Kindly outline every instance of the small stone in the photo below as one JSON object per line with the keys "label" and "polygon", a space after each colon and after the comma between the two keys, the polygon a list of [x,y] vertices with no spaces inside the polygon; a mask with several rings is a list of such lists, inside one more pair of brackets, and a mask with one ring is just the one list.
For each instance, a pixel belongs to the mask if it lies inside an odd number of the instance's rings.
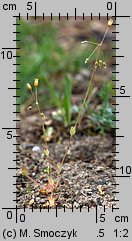
{"label": "small stone", "polygon": [[104,195],[105,193],[105,189],[102,185],[98,185],[97,188],[99,192],[100,195]]}
{"label": "small stone", "polygon": [[90,71],[89,71],[85,69],[81,69],[80,74],[85,78],[89,78],[90,75]]}
{"label": "small stone", "polygon": [[30,206],[34,204],[34,199],[31,199],[29,203]]}
{"label": "small stone", "polygon": [[76,74],[76,80],[79,81],[83,81],[83,76],[80,74]]}
{"label": "small stone", "polygon": [[80,205],[76,202],[74,202],[73,207],[78,208],[79,206]]}
{"label": "small stone", "polygon": [[72,183],[73,182],[69,181],[69,185],[72,185]]}
{"label": "small stone", "polygon": [[33,152],[40,152],[41,150],[39,146],[34,146],[32,149]]}
{"label": "small stone", "polygon": [[40,197],[36,197],[36,201],[37,203],[40,199]]}
{"label": "small stone", "polygon": [[100,198],[99,196],[96,200],[97,205],[103,206],[102,205],[102,203]]}
{"label": "small stone", "polygon": [[45,203],[45,199],[40,199],[40,204],[44,204]]}
{"label": "small stone", "polygon": [[90,192],[87,192],[87,196],[91,196],[92,195],[92,191],[88,191]]}
{"label": "small stone", "polygon": [[104,167],[102,166],[98,166],[95,170],[98,172],[100,172],[104,171]]}
{"label": "small stone", "polygon": [[68,149],[67,155],[70,155],[71,153],[70,149],[69,151]]}

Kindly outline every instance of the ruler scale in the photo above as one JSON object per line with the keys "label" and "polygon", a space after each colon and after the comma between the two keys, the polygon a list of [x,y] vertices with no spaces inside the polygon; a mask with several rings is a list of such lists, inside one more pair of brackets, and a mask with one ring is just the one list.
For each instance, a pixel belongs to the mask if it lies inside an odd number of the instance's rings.
{"label": "ruler scale", "polygon": [[[111,240],[132,240],[131,223],[132,212],[131,203],[131,130],[132,117],[131,104],[131,76],[130,74],[131,52],[132,47],[130,42],[131,22],[130,10],[132,6],[131,2],[127,3],[116,1],[103,1],[99,2],[95,1],[90,2],[84,1],[72,3],[67,2],[62,4],[62,1],[58,1],[55,6],[50,0],[44,4],[43,1],[13,1],[12,3],[8,0],[6,2],[2,0],[0,4],[1,34],[0,47],[1,73],[2,71],[1,80],[1,125],[0,123],[1,133],[0,137],[1,143],[1,201],[0,212],[1,240],[7,239],[14,240],[37,240],[42,239],[50,240],[62,238],[66,240]],[[15,51],[20,50],[20,41],[19,36],[21,27],[20,20],[23,15],[28,22],[32,15],[36,22],[37,16],[41,16],[44,22],[48,15],[53,22],[56,15],[60,22],[64,15],[68,21],[73,15],[76,22],[79,16],[84,20],[88,15],[93,22],[94,16],[98,17],[98,22],[105,16],[107,20],[111,17],[116,21],[112,24],[116,27],[112,34],[117,37],[111,40],[116,46],[112,47],[113,68],[112,74],[117,76],[112,80],[117,86],[112,88],[117,92],[111,97],[117,101],[112,104],[115,109],[116,118],[112,121],[117,125],[113,130],[113,137],[117,140],[112,144],[116,149],[113,153],[117,157],[111,161],[116,164],[114,176],[115,182],[111,184],[116,188],[113,192],[116,205],[112,205],[110,209],[106,209],[105,205],[101,208],[97,205],[93,208],[89,207],[85,208],[81,206],[77,209],[72,205],[72,209],[67,209],[64,205],[61,209],[56,206],[54,209],[48,208],[43,208],[41,204],[37,210],[32,206],[28,210],[24,204],[22,209],[18,207],[17,191],[16,187],[19,183],[15,181],[19,176],[15,171],[20,169],[15,165],[21,161],[16,155],[20,153],[16,148],[20,146],[18,141],[21,135],[16,132],[20,130],[19,123],[21,120],[15,116],[21,112],[15,108],[21,105],[15,102],[22,97],[15,92],[20,89],[19,85],[22,80],[15,75],[19,76],[20,72],[16,70],[16,67],[21,67],[21,54],[17,55]]]}

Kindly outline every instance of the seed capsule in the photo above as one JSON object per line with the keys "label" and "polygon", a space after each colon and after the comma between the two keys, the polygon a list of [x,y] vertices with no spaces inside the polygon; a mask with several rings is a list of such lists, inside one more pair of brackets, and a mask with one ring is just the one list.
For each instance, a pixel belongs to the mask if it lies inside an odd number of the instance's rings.
{"label": "seed capsule", "polygon": [[45,117],[43,113],[40,113],[41,118],[45,119]]}
{"label": "seed capsule", "polygon": [[74,136],[76,132],[76,128],[75,127],[71,127],[70,130],[70,135],[73,136]]}
{"label": "seed capsule", "polygon": [[97,60],[94,65],[94,69],[96,70],[97,69],[99,64]]}
{"label": "seed capsule", "polygon": [[111,27],[113,23],[113,19],[110,19],[107,24],[109,28],[110,27]]}
{"label": "seed capsule", "polygon": [[101,60],[99,60],[99,66],[101,69],[103,61]]}
{"label": "seed capsule", "polygon": [[103,67],[106,68],[108,68],[106,66],[106,62],[103,62]]}

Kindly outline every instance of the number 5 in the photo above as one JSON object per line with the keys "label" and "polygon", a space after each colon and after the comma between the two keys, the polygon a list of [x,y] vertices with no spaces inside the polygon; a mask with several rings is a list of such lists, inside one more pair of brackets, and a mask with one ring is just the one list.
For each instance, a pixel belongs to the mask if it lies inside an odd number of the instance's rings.
{"label": "number 5", "polygon": [[12,131],[7,131],[7,139],[12,139]]}
{"label": "number 5", "polygon": [[27,10],[32,10],[32,2],[28,2],[27,5]]}
{"label": "number 5", "polygon": [[104,237],[104,229],[99,229],[99,237]]}

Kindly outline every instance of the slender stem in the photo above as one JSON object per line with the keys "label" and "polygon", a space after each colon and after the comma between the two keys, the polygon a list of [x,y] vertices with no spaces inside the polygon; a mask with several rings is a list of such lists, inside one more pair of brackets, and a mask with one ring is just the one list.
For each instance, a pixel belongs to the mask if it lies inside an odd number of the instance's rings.
{"label": "slender stem", "polygon": [[45,135],[46,135],[46,130],[44,125],[43,118],[42,118],[40,109],[38,101],[37,87],[35,87],[35,96],[34,94],[32,90],[31,89],[31,93],[32,95],[34,100],[37,107],[37,111],[38,110],[41,121],[41,124],[43,132],[45,145],[45,148],[48,149],[48,146]]}
{"label": "slender stem", "polygon": [[100,45],[102,45],[104,41],[106,36],[109,29],[109,28],[108,26],[105,32],[101,42]]}
{"label": "slender stem", "polygon": [[38,94],[37,87],[35,87],[35,93],[36,105],[38,102]]}
{"label": "slender stem", "polygon": [[32,178],[29,176],[26,177],[31,181],[35,183],[35,185],[42,186],[41,184],[37,182]]}
{"label": "slender stem", "polygon": [[88,57],[85,61],[86,64],[93,55],[99,47],[101,45],[96,46],[96,47],[92,52],[89,57]]}
{"label": "slender stem", "polygon": [[[67,155],[71,145],[72,137],[71,135],[70,138],[68,142],[67,147],[62,160],[61,163],[61,170],[62,168],[62,167]],[[59,175],[61,171],[60,169],[59,173]]]}
{"label": "slender stem", "polygon": [[96,58],[96,61],[95,62],[98,60],[101,49],[106,36],[109,29],[109,28],[108,26],[105,32],[101,42],[100,41],[99,47]]}
{"label": "slender stem", "polygon": [[[46,130],[44,125],[43,118],[41,115],[41,112],[38,100],[38,94],[37,87],[35,87],[35,101],[39,114],[41,120],[41,124],[43,131],[44,140],[45,144],[45,148],[48,149],[48,144],[46,140]],[[49,171],[48,176],[51,177],[52,168],[52,164],[51,166],[49,155],[47,158],[47,161],[49,161]]]}

